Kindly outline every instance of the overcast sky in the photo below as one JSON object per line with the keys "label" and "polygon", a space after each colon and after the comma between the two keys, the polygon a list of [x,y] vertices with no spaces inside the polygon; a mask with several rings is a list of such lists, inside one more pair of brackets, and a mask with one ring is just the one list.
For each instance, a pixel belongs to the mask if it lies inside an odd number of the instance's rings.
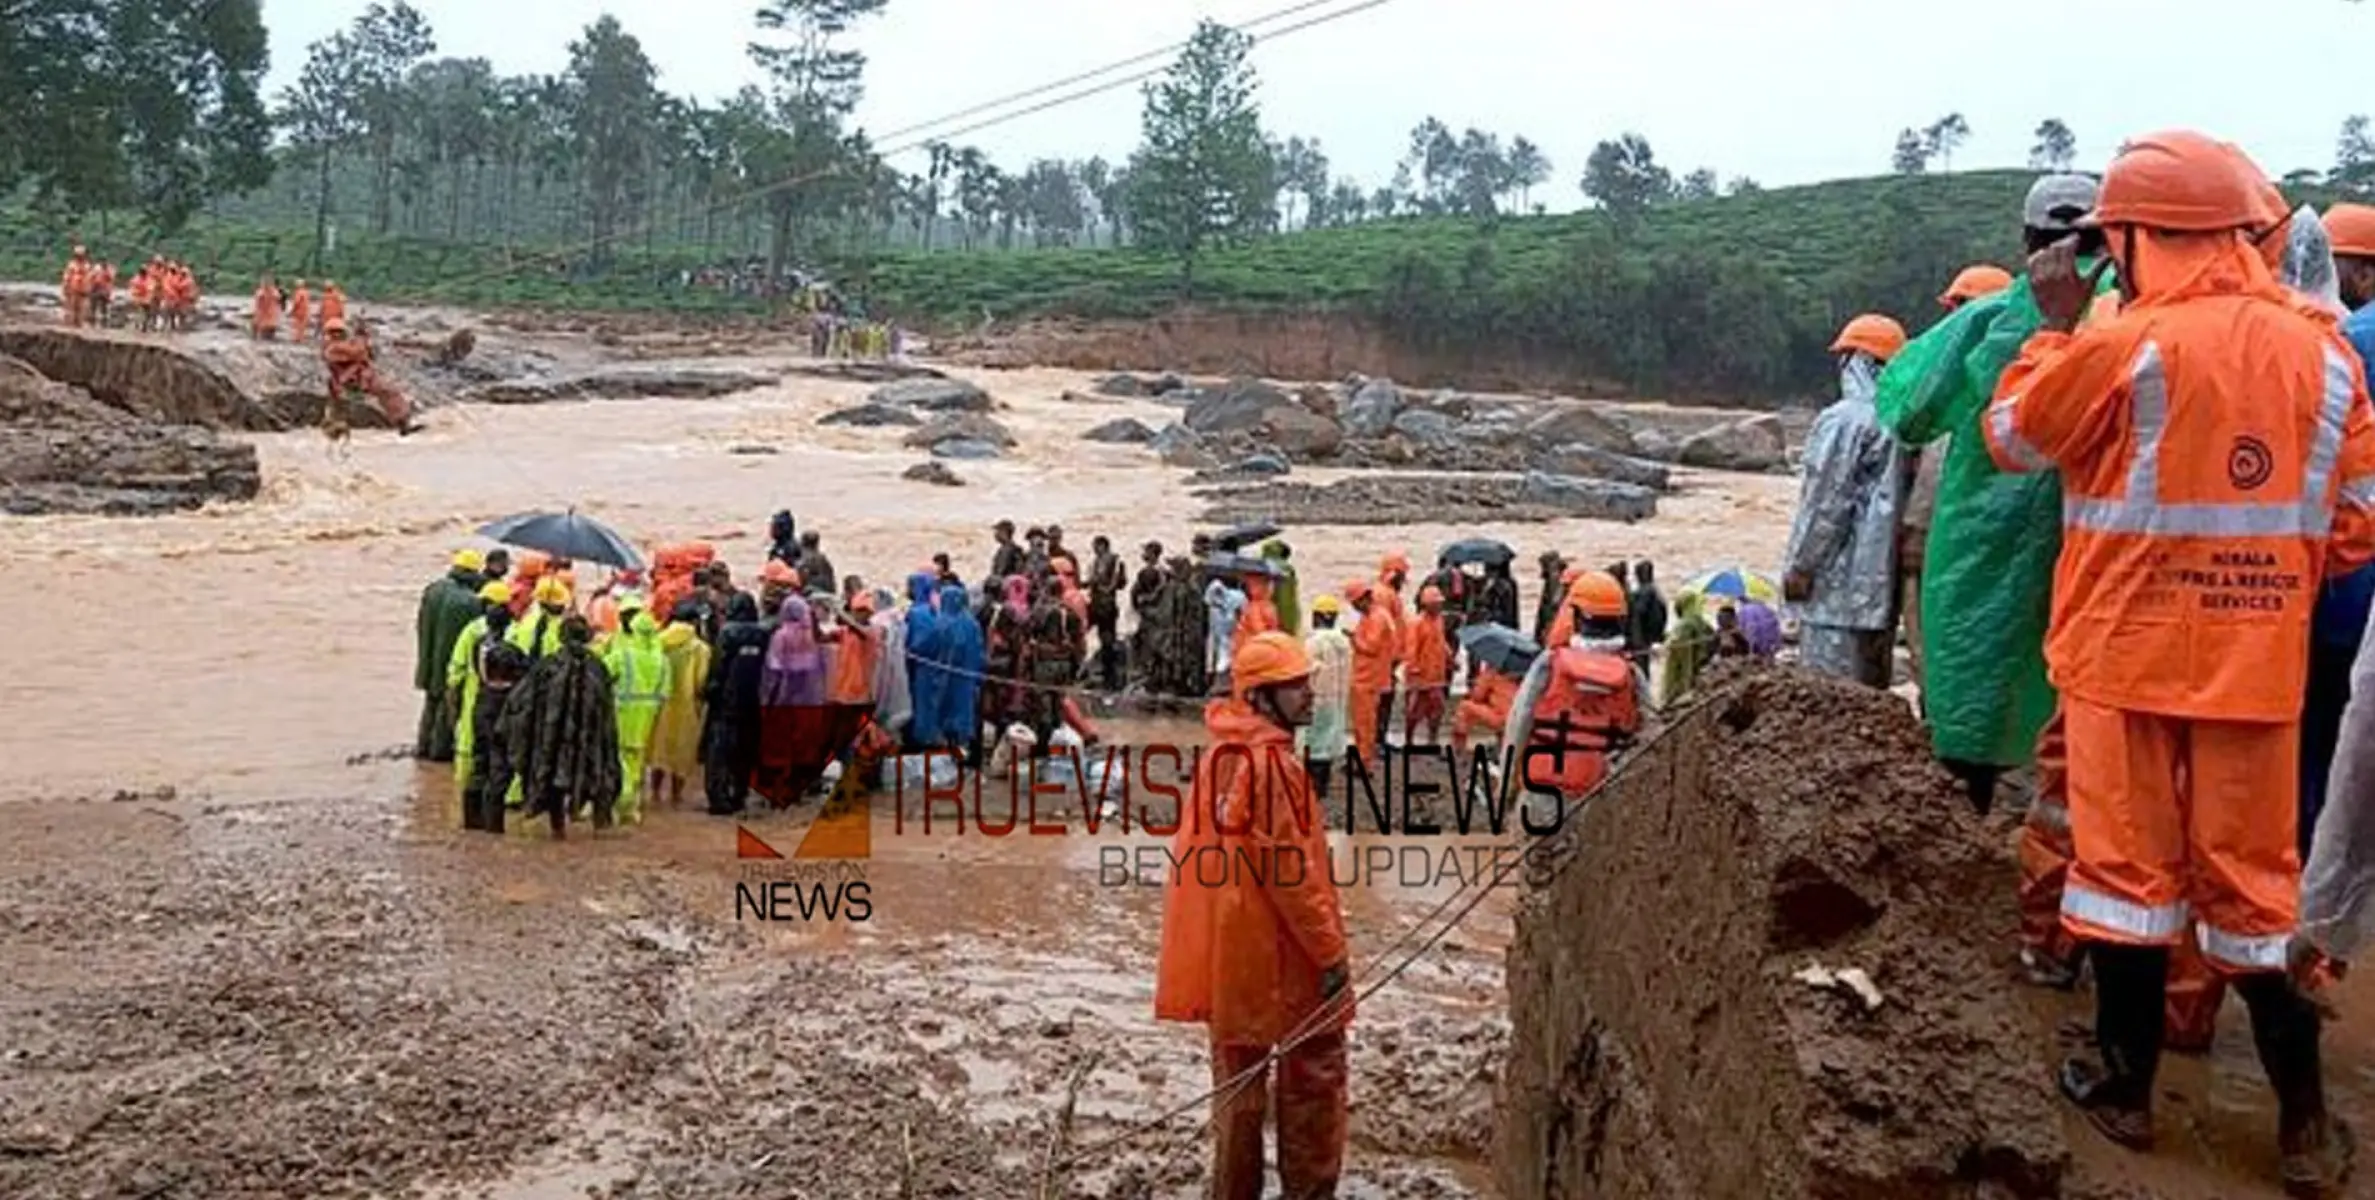
{"label": "overcast sky", "polygon": [[[1982,7],[1910,0],[1393,0],[1257,47],[1266,128],[1321,139],[1337,174],[1382,184],[1422,117],[1531,138],[1551,156],[1557,176],[1535,199],[1572,208],[1581,167],[1594,142],[1629,129],[1642,132],[1676,174],[1701,165],[1773,185],[1885,172],[1897,130],[1960,111],[1974,132],[1955,165],[2021,165],[2040,119],[2057,115],[2076,131],[2082,164],[2094,166],[2128,133],[2190,125],[2242,143],[2273,173],[2330,165],[2342,117],[2375,108],[2364,67],[2375,47],[2375,2],[2269,0],[2243,7],[2224,0],[2000,0]],[[879,137],[992,99],[1179,42],[1201,16],[1236,23],[1284,8],[1293,0],[895,0],[853,38],[871,57],[860,121]],[[570,42],[599,12],[612,11],[642,42],[668,90],[713,99],[759,78],[745,54],[755,0],[413,0],[433,23],[441,54],[487,57],[501,73],[560,71]],[[1013,169],[1038,156],[1124,158],[1137,140],[1138,100],[1134,86],[959,137]],[[308,43],[349,23],[367,0],[265,0],[275,92],[298,73]]]}

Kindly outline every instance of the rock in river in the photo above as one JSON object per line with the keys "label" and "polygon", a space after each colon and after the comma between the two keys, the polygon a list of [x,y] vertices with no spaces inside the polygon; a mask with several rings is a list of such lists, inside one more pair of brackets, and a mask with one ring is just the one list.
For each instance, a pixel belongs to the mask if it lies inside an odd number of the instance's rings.
{"label": "rock in river", "polygon": [[1694,466],[1739,471],[1758,472],[1771,470],[1787,463],[1786,433],[1778,415],[1766,413],[1756,415],[1703,431],[1684,440],[1677,451],[1681,462]]}
{"label": "rock in river", "polygon": [[941,486],[963,486],[963,479],[944,463],[937,461],[928,461],[912,465],[901,474],[903,479]]}
{"label": "rock in river", "polygon": [[967,381],[952,379],[914,379],[891,383],[875,390],[868,399],[877,404],[904,406],[931,412],[957,412],[984,413],[993,409],[993,401],[985,390]]}
{"label": "rock in river", "polygon": [[818,425],[843,425],[859,427],[907,426],[921,426],[924,421],[912,409],[871,402],[831,412],[818,420]]}
{"label": "rock in river", "polygon": [[928,448],[935,457],[969,460],[995,459],[1003,456],[1003,449],[994,443],[970,438],[949,438],[933,444]]}
{"label": "rock in river", "polygon": [[1134,418],[1124,417],[1096,426],[1081,436],[1088,441],[1115,444],[1142,444],[1150,442],[1156,437],[1156,431]]}
{"label": "rock in river", "polygon": [[1348,436],[1364,438],[1377,438],[1385,435],[1403,409],[1403,398],[1400,389],[1389,379],[1363,380],[1342,408],[1342,423]]}
{"label": "rock in river", "polygon": [[1520,503],[1560,509],[1575,515],[1632,522],[1655,516],[1657,496],[1647,488],[1626,484],[1528,471],[1521,482],[1518,495]]}
{"label": "rock in river", "polygon": [[967,413],[943,413],[907,435],[902,444],[911,448],[928,448],[949,440],[965,440],[985,443],[1001,450],[1014,446],[1016,441],[1012,434],[996,420],[983,414]]}

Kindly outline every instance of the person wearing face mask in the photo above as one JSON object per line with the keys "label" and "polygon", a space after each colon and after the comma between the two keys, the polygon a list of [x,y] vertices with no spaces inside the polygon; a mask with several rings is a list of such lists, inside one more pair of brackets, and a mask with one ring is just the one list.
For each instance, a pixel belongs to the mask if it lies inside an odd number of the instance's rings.
{"label": "person wearing face mask", "polygon": [[1804,665],[1817,672],[1882,688],[1889,686],[1893,640],[1897,516],[1903,493],[1903,474],[1895,441],[1880,425],[1873,400],[1881,369],[1907,344],[1904,331],[1891,317],[1866,313],[1849,321],[1831,346],[1840,364],[1841,398],[1821,412],[1808,436],[1799,504],[1785,556],[1784,597],[1802,606],[1801,654]]}
{"label": "person wearing face mask", "polygon": [[1314,665],[1300,641],[1280,630],[1243,638],[1228,664],[1232,693],[1207,705],[1205,723],[1212,750],[1199,759],[1191,797],[1183,804],[1172,853],[1181,860],[1225,868],[1173,872],[1166,890],[1155,999],[1157,1020],[1202,1024],[1206,1029],[1216,1096],[1210,1195],[1215,1200],[1257,1200],[1263,1194],[1265,1118],[1275,1113],[1277,1168],[1284,1197],[1334,1196],[1349,1135],[1349,1077],[1345,1033],[1353,1017],[1349,947],[1329,855],[1324,808],[1295,749],[1296,732],[1311,722]]}

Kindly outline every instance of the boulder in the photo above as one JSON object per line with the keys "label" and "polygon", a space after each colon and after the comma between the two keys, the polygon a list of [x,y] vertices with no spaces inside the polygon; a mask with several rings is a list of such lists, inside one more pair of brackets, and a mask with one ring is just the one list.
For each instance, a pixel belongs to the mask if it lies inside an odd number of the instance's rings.
{"label": "boulder", "polygon": [[1788,463],[1788,449],[1784,429],[1779,417],[1773,414],[1758,414],[1694,434],[1682,442],[1678,450],[1679,460],[1687,465],[1717,469],[1753,472],[1766,471]]}
{"label": "boulder", "polygon": [[1204,394],[1189,406],[1183,417],[1185,426],[1201,434],[1261,431],[1271,411],[1297,406],[1285,393],[1258,380],[1242,378],[1233,381],[1221,390]]}
{"label": "boulder", "polygon": [[1580,444],[1621,454],[1635,454],[1637,450],[1634,436],[1626,426],[1600,409],[1580,402],[1554,403],[1525,424],[1525,436],[1539,445],[1547,447]]}
{"label": "boulder", "polygon": [[1003,456],[1003,448],[991,442],[968,438],[950,438],[932,444],[928,449],[934,457],[970,460],[996,459]]}
{"label": "boulder", "polygon": [[1285,459],[1275,455],[1257,454],[1231,464],[1225,470],[1229,475],[1282,476],[1290,474],[1291,466]]}
{"label": "boulder", "polygon": [[1343,430],[1333,421],[1318,415],[1277,389],[1254,379],[1239,379],[1218,392],[1205,394],[1190,405],[1183,416],[1183,425],[1202,435],[1243,434],[1265,438],[1291,457],[1310,458],[1331,456],[1342,444]]}
{"label": "boulder", "polygon": [[63,427],[0,426],[0,509],[13,514],[72,513],[143,515],[197,508],[212,500],[254,500],[261,486],[256,446],[199,426],[77,422]]}
{"label": "boulder", "polygon": [[1161,430],[1149,444],[1163,463],[1170,466],[1203,469],[1217,465],[1217,458],[1203,443],[1201,438],[1192,430],[1182,424],[1173,424]]}
{"label": "boulder", "polygon": [[1635,485],[1662,492],[1670,489],[1670,471],[1664,464],[1644,459],[1618,454],[1585,444],[1572,444],[1553,448],[1535,456],[1532,466],[1547,473],[1605,480]]}
{"label": "boulder", "polygon": [[1674,439],[1663,431],[1654,428],[1640,430],[1634,435],[1636,456],[1643,459],[1660,462],[1675,462],[1678,458],[1679,448]]}
{"label": "boulder", "polygon": [[1447,445],[1457,440],[1458,425],[1453,417],[1432,409],[1412,408],[1404,411],[1394,419],[1392,426],[1394,431],[1423,446]]}
{"label": "boulder", "polygon": [[871,402],[831,412],[818,420],[818,425],[842,425],[860,427],[906,426],[921,426],[925,422],[911,409]]}
{"label": "boulder", "polygon": [[1532,471],[1523,476],[1517,496],[1520,503],[1562,510],[1573,515],[1632,522],[1655,516],[1656,495],[1646,487]]}
{"label": "boulder", "polygon": [[1092,386],[1092,391],[1104,396],[1130,398],[1143,398],[1152,394],[1152,389],[1147,381],[1129,373],[1116,373],[1097,380]]}
{"label": "boulder", "polygon": [[1112,444],[1145,444],[1155,439],[1156,431],[1134,418],[1124,417],[1094,427],[1082,435],[1084,440]]}
{"label": "boulder", "polygon": [[1305,410],[1322,419],[1333,423],[1340,420],[1340,401],[1334,390],[1321,385],[1306,385],[1297,390],[1296,397]]}
{"label": "boulder", "polygon": [[1166,396],[1183,391],[1190,390],[1189,385],[1176,373],[1166,372],[1147,383],[1148,394],[1158,397]]}
{"label": "boulder", "polygon": [[962,440],[983,442],[1002,449],[1014,446],[1016,441],[1012,434],[994,419],[977,413],[942,413],[905,436],[901,443],[908,448],[927,448],[948,440]]}
{"label": "boulder", "polygon": [[1362,438],[1384,437],[1402,410],[1404,402],[1400,389],[1389,379],[1365,380],[1355,388],[1343,409],[1342,421],[1347,435]]}
{"label": "boulder", "polygon": [[469,394],[471,399],[493,404],[526,404],[596,399],[712,398],[776,384],[780,377],[774,373],[731,368],[650,365],[633,365],[601,369],[588,373],[546,378],[502,381],[479,387]]}
{"label": "boulder", "polygon": [[968,381],[953,379],[910,379],[887,384],[875,390],[868,398],[875,403],[904,406],[930,412],[952,412],[983,413],[993,409],[993,401],[986,391]]}
{"label": "boulder", "polygon": [[902,479],[950,487],[963,486],[963,480],[944,463],[937,461],[926,461],[907,468],[902,474]]}

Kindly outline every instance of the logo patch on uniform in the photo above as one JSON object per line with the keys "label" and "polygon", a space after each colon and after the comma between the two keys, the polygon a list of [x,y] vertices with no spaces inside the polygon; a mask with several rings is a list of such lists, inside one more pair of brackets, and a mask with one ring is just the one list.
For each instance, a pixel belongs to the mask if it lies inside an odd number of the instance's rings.
{"label": "logo patch on uniform", "polygon": [[2230,481],[2236,488],[2246,491],[2256,490],[2267,482],[2272,474],[2274,465],[2271,451],[2265,442],[2251,435],[2241,435],[2235,439],[2227,459],[2227,469]]}

